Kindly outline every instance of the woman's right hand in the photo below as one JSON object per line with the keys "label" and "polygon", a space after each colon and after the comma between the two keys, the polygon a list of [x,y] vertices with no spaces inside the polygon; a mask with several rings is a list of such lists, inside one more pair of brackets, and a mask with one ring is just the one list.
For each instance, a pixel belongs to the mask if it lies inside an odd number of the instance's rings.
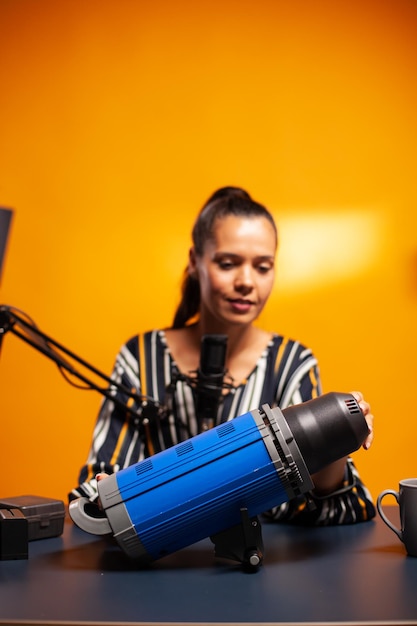
{"label": "woman's right hand", "polygon": [[107,478],[110,475],[108,474],[103,472],[101,473],[96,474],[96,477],[95,477],[97,481],[98,482],[103,479]]}
{"label": "woman's right hand", "polygon": [[[99,473],[95,476],[97,483],[104,479],[109,477],[109,474],[102,472],[103,473]],[[103,509],[100,498],[98,498],[97,503],[98,506],[100,510],[104,510]]]}

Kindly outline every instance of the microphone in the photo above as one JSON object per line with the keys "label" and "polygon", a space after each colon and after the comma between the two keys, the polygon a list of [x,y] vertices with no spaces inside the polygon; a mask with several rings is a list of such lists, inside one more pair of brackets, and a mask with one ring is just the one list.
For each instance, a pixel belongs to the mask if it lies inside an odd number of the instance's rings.
{"label": "microphone", "polygon": [[227,336],[219,334],[212,334],[202,336],[201,345],[200,362],[194,386],[196,401],[196,415],[199,425],[199,432],[203,432],[212,428],[217,422],[217,413],[221,402],[222,392],[224,385],[226,351],[227,349]]}

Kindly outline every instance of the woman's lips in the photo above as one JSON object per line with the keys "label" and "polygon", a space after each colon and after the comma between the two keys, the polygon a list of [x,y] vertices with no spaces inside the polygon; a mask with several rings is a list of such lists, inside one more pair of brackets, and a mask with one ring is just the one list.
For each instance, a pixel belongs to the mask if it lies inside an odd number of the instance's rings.
{"label": "woman's lips", "polygon": [[253,305],[253,302],[247,300],[237,299],[229,299],[229,302],[233,310],[239,313],[245,313],[249,311]]}

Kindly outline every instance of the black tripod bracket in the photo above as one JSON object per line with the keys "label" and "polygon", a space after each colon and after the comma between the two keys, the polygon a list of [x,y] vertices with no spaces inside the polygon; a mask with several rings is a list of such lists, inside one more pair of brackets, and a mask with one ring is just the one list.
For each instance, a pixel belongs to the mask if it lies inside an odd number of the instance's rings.
{"label": "black tripod bracket", "polygon": [[256,571],[263,561],[264,549],[262,535],[262,527],[257,516],[250,518],[246,508],[240,508],[241,519],[241,523],[209,537],[215,546],[215,557],[231,559],[242,563],[245,569],[249,571]]}

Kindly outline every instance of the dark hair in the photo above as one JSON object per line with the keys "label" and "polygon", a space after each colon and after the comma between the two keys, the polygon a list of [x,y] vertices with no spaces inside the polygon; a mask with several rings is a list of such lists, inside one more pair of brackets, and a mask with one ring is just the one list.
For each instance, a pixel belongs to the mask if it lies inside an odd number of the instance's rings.
{"label": "dark hair", "polygon": [[[192,242],[197,256],[202,256],[207,242],[214,237],[214,227],[217,220],[231,216],[250,217],[248,218],[263,217],[270,222],[278,239],[277,229],[271,213],[262,205],[254,201],[249,194],[242,188],[229,186],[220,188],[212,194],[203,206],[198,215],[192,230]],[[197,278],[190,275],[186,269],[183,277],[181,301],[174,316],[173,328],[180,328],[186,326],[187,322],[196,316],[199,311],[200,303],[200,286]]]}

